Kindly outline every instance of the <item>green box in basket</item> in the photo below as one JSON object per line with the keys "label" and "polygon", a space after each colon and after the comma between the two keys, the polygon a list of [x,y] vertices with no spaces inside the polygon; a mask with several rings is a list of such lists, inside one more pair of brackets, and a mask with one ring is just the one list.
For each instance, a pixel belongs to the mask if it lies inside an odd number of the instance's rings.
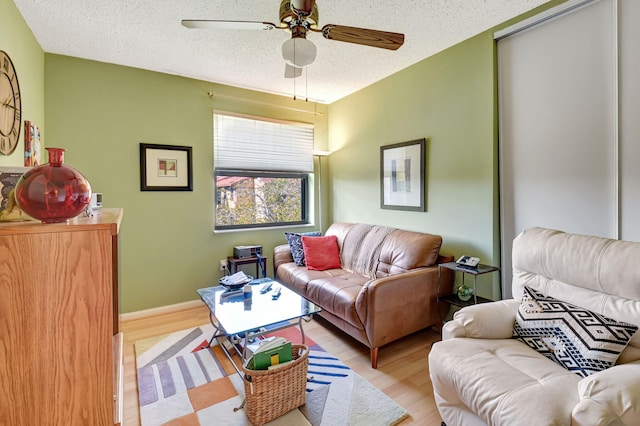
{"label": "green box in basket", "polygon": [[254,355],[248,366],[248,369],[261,370],[266,370],[271,366],[281,364],[292,360],[292,349],[291,342],[287,342],[281,345],[261,351],[257,351]]}

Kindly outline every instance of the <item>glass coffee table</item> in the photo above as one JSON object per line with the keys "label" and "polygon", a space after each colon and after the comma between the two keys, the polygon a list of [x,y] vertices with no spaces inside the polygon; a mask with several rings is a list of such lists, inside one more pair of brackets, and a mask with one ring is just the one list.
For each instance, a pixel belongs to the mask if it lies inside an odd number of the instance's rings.
{"label": "glass coffee table", "polygon": [[[246,361],[246,353],[248,344],[254,339],[271,332],[294,326],[298,326],[301,332],[303,345],[305,341],[304,331],[302,326],[303,320],[308,321],[312,318],[313,314],[320,312],[321,308],[275,281],[268,279],[261,279],[250,282],[251,290],[250,297],[245,297],[243,290],[229,291],[221,286],[216,286],[198,289],[197,292],[210,311],[210,320],[216,331],[208,342],[210,346],[215,339],[238,373],[242,375],[241,371],[224,343],[226,339],[232,344],[232,348],[241,358],[242,362]],[[261,294],[261,289],[268,284],[272,285],[271,290]],[[278,298],[273,297],[276,288],[280,288],[280,294]]]}

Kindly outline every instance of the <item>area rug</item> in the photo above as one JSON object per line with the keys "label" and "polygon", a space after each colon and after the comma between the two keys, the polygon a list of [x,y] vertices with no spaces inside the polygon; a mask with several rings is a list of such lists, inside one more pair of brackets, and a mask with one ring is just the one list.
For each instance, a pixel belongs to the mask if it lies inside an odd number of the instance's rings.
{"label": "area rug", "polygon": [[[167,335],[135,342],[141,426],[164,425],[168,426],[251,425],[243,409],[233,411],[244,401],[244,384],[218,346],[206,347],[214,328],[208,324]],[[268,425],[311,425],[315,426],[362,425],[395,425],[408,416],[407,411],[316,343],[307,334],[306,343],[310,349],[306,404],[273,421]],[[275,333],[295,342],[300,342],[300,331],[292,327]]]}

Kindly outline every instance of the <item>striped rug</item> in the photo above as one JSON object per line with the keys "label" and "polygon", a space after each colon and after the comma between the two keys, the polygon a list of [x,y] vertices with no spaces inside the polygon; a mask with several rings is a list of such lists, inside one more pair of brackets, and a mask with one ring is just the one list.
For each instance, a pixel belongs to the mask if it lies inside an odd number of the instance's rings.
{"label": "striped rug", "polygon": [[[214,331],[210,324],[162,336],[141,341],[135,343],[141,425],[146,426],[164,425],[168,426],[251,425],[242,410],[233,411],[244,400],[244,386],[240,377],[231,366],[219,347],[215,346],[208,350],[205,346]],[[306,344],[310,347],[307,392],[305,405],[269,423],[269,425],[364,425],[392,425],[398,423],[408,416],[408,412],[317,344],[307,335]],[[293,327],[276,332],[295,343],[300,341],[300,332]]]}

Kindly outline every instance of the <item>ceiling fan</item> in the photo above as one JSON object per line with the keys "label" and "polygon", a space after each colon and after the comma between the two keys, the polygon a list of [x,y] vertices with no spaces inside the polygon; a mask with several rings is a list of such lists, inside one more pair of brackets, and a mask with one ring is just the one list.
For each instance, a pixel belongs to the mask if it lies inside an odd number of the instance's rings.
{"label": "ceiling fan", "polygon": [[317,50],[315,44],[306,38],[308,32],[322,33],[323,38],[392,50],[397,50],[404,42],[404,34],[331,24],[318,28],[318,9],[315,0],[281,0],[279,16],[280,25],[268,22],[248,21],[213,20],[181,20],[182,25],[188,28],[209,29],[240,29],[270,31],[276,29],[287,30],[291,31],[291,38],[284,42],[282,46],[282,55],[286,62],[285,77],[290,78],[300,77],[304,67],[310,64],[315,60]]}

